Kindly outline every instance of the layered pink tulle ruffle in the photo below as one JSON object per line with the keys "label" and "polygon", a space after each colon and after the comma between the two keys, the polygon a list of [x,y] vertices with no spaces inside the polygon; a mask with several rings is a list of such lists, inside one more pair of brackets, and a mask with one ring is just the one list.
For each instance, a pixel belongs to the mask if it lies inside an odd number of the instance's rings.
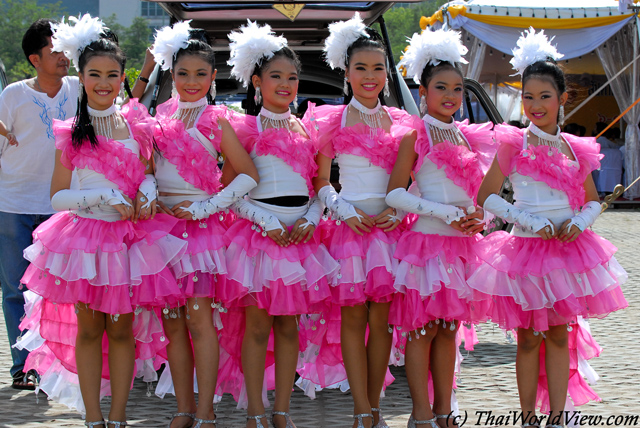
{"label": "layered pink tulle ruffle", "polygon": [[182,294],[169,267],[178,263],[185,251],[186,243],[170,235],[169,231],[175,226],[177,219],[160,213],[152,220],[141,221],[135,224],[129,221],[110,222],[75,216],[67,211],[56,214],[34,231],[34,244],[25,249],[24,255],[31,263],[21,280],[28,288],[53,303],[65,304],[86,303],[91,309],[110,314],[121,314],[133,312],[138,306],[149,307],[179,304]]}
{"label": "layered pink tulle ruffle", "polygon": [[316,232],[309,242],[280,247],[271,239],[252,229],[252,223],[245,219],[234,222],[225,235],[228,274],[221,299],[229,305],[255,305],[268,311],[270,315],[291,315],[312,313],[322,311],[330,299],[329,284],[334,281],[339,269],[338,263],[332,258],[320,239],[320,233]]}

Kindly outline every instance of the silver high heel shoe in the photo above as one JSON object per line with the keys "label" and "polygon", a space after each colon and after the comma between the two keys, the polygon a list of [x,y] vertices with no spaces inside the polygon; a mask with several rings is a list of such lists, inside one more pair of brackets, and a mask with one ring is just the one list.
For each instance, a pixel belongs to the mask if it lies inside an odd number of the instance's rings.
{"label": "silver high heel shoe", "polygon": [[[436,414],[435,417],[437,419],[444,419],[449,420],[451,414],[447,414],[441,415]],[[458,426],[456,423],[454,426]]]}
{"label": "silver high heel shoe", "polygon": [[212,424],[216,426],[217,426],[217,422],[216,419],[211,420],[207,420],[193,417],[194,421],[197,424],[192,427],[193,428],[201,428],[202,424]]}
{"label": "silver high heel shoe", "polygon": [[86,422],[85,420],[84,425],[87,427],[94,427],[102,425],[106,427],[106,423],[103,419],[103,421],[90,422]]}
{"label": "silver high heel shoe", "polygon": [[192,419],[192,421],[195,417],[195,413],[178,412],[174,414],[173,414],[171,419],[168,425],[167,424],[167,428],[171,428],[171,425],[174,419],[178,417],[188,417]]}
{"label": "silver high heel shoe", "polygon": [[436,422],[437,418],[435,416],[431,419],[419,421],[414,418],[412,414],[408,421],[407,428],[417,428],[416,425],[430,425],[431,428],[439,428],[439,427]]}
{"label": "silver high heel shoe", "polygon": [[106,422],[108,427],[108,424],[113,424],[114,426],[114,428],[119,428],[123,427],[128,426],[127,422],[115,421],[107,420]]}
{"label": "silver high heel shoe", "polygon": [[358,422],[357,428],[365,428],[363,421],[363,418],[371,418],[373,421],[373,415],[370,413],[366,414],[362,413],[364,414],[358,414],[353,416],[353,418],[357,420]]}
{"label": "silver high heel shoe", "polygon": [[292,421],[289,413],[288,412],[276,411],[272,411],[272,417],[271,421],[274,428],[276,427],[276,425],[274,421],[274,416],[277,415],[284,416],[286,421],[286,428],[295,428],[295,426]]}
{"label": "silver high heel shoe", "polygon": [[379,408],[371,408],[372,412],[375,412],[379,414],[378,423],[372,428],[389,428],[389,427],[385,421],[381,413],[381,409]]}
{"label": "silver high heel shoe", "polygon": [[256,428],[265,428],[261,421],[262,418],[266,418],[267,417],[266,414],[260,414],[262,415],[252,416],[247,416],[246,419],[249,420],[255,420],[256,422]]}

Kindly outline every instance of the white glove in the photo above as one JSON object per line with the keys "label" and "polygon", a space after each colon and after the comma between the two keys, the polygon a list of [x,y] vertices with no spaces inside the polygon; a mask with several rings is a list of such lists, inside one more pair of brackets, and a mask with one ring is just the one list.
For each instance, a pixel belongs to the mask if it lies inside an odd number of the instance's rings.
{"label": "white glove", "polygon": [[549,225],[552,235],[555,233],[553,224],[548,219],[531,214],[527,211],[516,208],[514,205],[509,203],[496,194],[492,194],[484,201],[483,209],[492,213],[510,223],[515,223],[528,230],[535,233]]}
{"label": "white glove", "polygon": [[[483,209],[483,218],[481,219],[474,219],[479,223],[485,224],[484,225],[484,229],[486,230],[488,226],[495,217],[495,215],[490,212]],[[467,208],[467,213],[468,215],[472,214],[476,212],[476,208],[472,205]]]}
{"label": "white glove", "polygon": [[397,188],[388,193],[385,199],[386,203],[391,207],[402,209],[406,211],[421,215],[427,215],[436,217],[450,224],[454,221],[458,221],[465,216],[464,211],[455,206],[426,200],[408,192],[402,188]]}
{"label": "white glove", "polygon": [[322,203],[318,198],[319,197],[314,197],[311,201],[311,203],[306,213],[303,217],[307,221],[299,226],[300,228],[304,229],[310,225],[317,227],[319,223],[324,210],[324,207]]}
{"label": "white glove", "polygon": [[363,217],[357,213],[354,206],[343,200],[331,185],[323,186],[318,193],[318,197],[322,200],[327,208],[340,220],[346,220],[353,217],[357,217],[360,221]]}
{"label": "white glove", "polygon": [[145,178],[142,182],[139,187],[139,191],[143,194],[145,199],[142,198],[139,200],[145,204],[140,207],[147,210],[151,206],[151,202],[157,199],[157,183],[154,174],[146,174]]}
{"label": "white glove", "polygon": [[244,198],[241,198],[234,203],[233,209],[238,215],[240,217],[251,221],[263,229],[263,236],[266,236],[266,231],[280,229],[282,234],[285,231],[279,219],[265,210],[253,204]]}
{"label": "white glove", "polygon": [[88,189],[78,190],[64,189],[55,193],[51,200],[52,207],[57,211],[65,211],[69,210],[73,211],[88,210],[92,207],[96,207],[100,205],[115,205],[122,204],[126,206],[132,206],[124,198],[122,194],[119,190],[108,188],[97,188],[95,189]]}
{"label": "white glove", "polygon": [[594,224],[597,218],[601,212],[601,206],[599,202],[593,201],[588,201],[583,207],[579,214],[575,215],[567,226],[567,229],[570,229],[573,224],[582,231],[583,231]]}
{"label": "white glove", "polygon": [[229,185],[212,197],[204,201],[194,202],[188,207],[183,209],[192,214],[192,218],[195,220],[207,218],[211,215],[230,206],[240,199],[252,189],[257,186],[257,182],[248,175],[239,173]]}

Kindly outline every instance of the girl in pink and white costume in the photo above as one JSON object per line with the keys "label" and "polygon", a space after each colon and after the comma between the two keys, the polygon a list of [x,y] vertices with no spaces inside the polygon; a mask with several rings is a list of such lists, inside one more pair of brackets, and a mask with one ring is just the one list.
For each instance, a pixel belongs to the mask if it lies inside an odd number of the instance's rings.
{"label": "girl in pink and white costume", "polygon": [[[231,53],[229,63],[232,67],[231,73],[248,89],[249,115],[236,117],[233,122],[237,135],[258,169],[260,184],[250,191],[248,197],[237,202],[234,210],[244,219],[235,222],[224,236],[227,244],[227,288],[235,287],[236,297],[230,304],[245,307],[246,319],[241,358],[248,402],[247,427],[266,427],[263,398],[263,385],[265,377],[267,388],[275,388],[275,402],[272,414],[273,426],[294,428],[288,412],[300,345],[306,345],[306,339],[299,339],[298,315],[321,311],[329,297],[329,284],[337,272],[338,266],[314,232],[320,220],[322,207],[314,193],[311,181],[317,170],[314,160],[317,150],[315,129],[291,116],[289,106],[297,97],[300,64],[296,55],[287,45],[286,39],[275,36],[268,25],[262,26],[249,22],[240,31],[229,34]],[[273,326],[274,350],[265,375],[266,352]],[[235,331],[232,325],[228,326],[225,318],[225,331]]]}
{"label": "girl in pink and white costume", "polygon": [[[155,216],[156,186],[148,160],[152,150],[152,121],[142,105],[133,99],[118,112],[114,103],[124,79],[125,56],[100,20],[85,15],[73,26],[63,23],[54,27],[53,50],[64,52],[78,69],[82,90],[77,116],[73,119],[54,123],[57,151],[51,189],[53,207],[60,212],[34,231],[34,244],[25,250],[25,256],[32,262],[22,281],[44,299],[31,310],[31,317],[37,324],[44,343],[30,354],[31,363],[42,376],[43,388],[52,397],[86,412],[86,426],[106,426],[114,428],[126,425],[125,409],[132,380],[135,359],[152,359],[164,340],[155,313],[142,309],[177,303],[181,293],[168,266],[178,261],[185,249],[185,242],[168,234],[177,221],[165,215]],[[110,390],[112,397],[109,421],[105,422],[100,409],[100,396]],[[79,190],[69,190],[72,170],[77,171]],[[84,403],[77,402],[77,383]]]}
{"label": "girl in pink and white costume", "polygon": [[[454,122],[453,115],[461,106],[464,92],[464,81],[459,65],[468,62],[462,57],[468,50],[461,44],[459,32],[439,30],[414,34],[400,64],[419,86],[421,112],[425,115],[415,131],[403,139],[389,184],[386,200],[388,205],[420,215],[417,221],[401,237],[395,255],[399,262],[394,285],[398,291],[392,306],[390,320],[402,333],[400,348],[405,350],[405,362],[413,406],[408,426],[426,425],[434,428],[454,426],[451,416],[452,391],[456,361],[456,335],[461,323],[485,321],[483,310],[485,297],[473,291],[466,282],[470,274],[480,263],[473,250],[487,221],[481,208],[476,206],[475,197],[482,178],[495,152],[490,123],[481,125]],[[416,178],[420,198],[404,190],[412,172]]]}
{"label": "girl in pink and white costume", "polygon": [[[330,34],[325,43],[326,60],[331,67],[345,70],[345,93],[352,98],[347,105],[321,107],[307,111],[306,116],[319,127],[320,153],[317,159],[319,171],[314,183],[319,196],[330,210],[335,221],[323,223],[323,236],[330,253],[340,264],[340,272],[332,288],[333,306],[326,323],[318,326],[325,337],[314,364],[308,365],[301,376],[323,387],[332,386],[345,371],[354,401],[354,427],[387,427],[378,407],[387,371],[392,340],[388,319],[389,309],[394,292],[393,277],[398,263],[392,258],[401,232],[400,226],[403,217],[385,203],[386,190],[401,138],[413,128],[413,117],[401,110],[382,106],[383,95],[388,96],[388,62],[383,42],[375,31],[365,25],[357,13],[351,20],[330,24]],[[339,162],[341,191],[339,195],[330,183],[331,161],[335,156]],[[342,353],[332,357],[330,348],[336,348],[338,336]]]}
{"label": "girl in pink and white costume", "polygon": [[[567,96],[564,74],[554,61],[562,57],[543,34],[530,29],[519,40],[511,62],[522,77],[524,111],[531,124],[525,130],[504,126],[496,127],[496,137],[500,144],[496,157],[479,190],[478,201],[485,209],[515,225],[512,233],[498,232],[489,235],[478,247],[478,254],[485,262],[468,282],[473,288],[493,296],[491,319],[505,329],[518,329],[518,346],[516,370],[521,407],[527,420],[524,426],[541,426],[535,415],[536,406],[549,415],[547,427],[562,427],[567,391],[577,406],[597,397],[578,372],[578,353],[597,354],[599,349],[589,334],[578,321],[578,317],[601,317],[627,306],[620,287],[628,275],[613,257],[616,247],[588,229],[595,221],[601,210],[597,193],[590,172],[599,167],[599,147],[593,140],[560,133]],[[514,190],[515,204],[509,204],[497,195],[505,177],[509,178]]]}
{"label": "girl in pink and white costume", "polygon": [[[214,323],[214,309],[218,308],[224,292],[224,277],[227,273],[223,237],[227,229],[224,210],[257,185],[258,173],[247,153],[239,142],[228,120],[226,107],[211,105],[215,96],[215,64],[214,53],[205,31],[191,28],[188,22],[180,22],[158,31],[151,53],[164,70],[170,70],[177,94],[158,108],[156,133],[155,174],[158,184],[160,210],[180,220],[171,233],[188,241],[187,251],[173,269],[181,286],[186,305],[172,308],[167,305],[163,310],[164,326],[169,342],[167,348],[170,372],[179,408],[168,428],[212,426],[216,424],[213,404],[218,374],[219,352],[218,337]],[[218,166],[218,157],[224,151],[227,160],[239,174],[223,190],[221,180],[222,173]],[[198,405],[196,410],[193,376],[194,364],[198,388]]]}

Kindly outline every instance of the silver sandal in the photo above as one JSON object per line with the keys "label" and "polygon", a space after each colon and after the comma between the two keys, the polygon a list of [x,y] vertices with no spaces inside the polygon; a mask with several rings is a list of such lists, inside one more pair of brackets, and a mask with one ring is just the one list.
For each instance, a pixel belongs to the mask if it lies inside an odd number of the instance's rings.
{"label": "silver sandal", "polygon": [[260,414],[262,415],[252,416],[246,416],[246,420],[255,420],[256,422],[256,428],[265,428],[263,424],[261,423],[261,419],[267,417],[266,414]]}
{"label": "silver sandal", "polygon": [[86,422],[85,420],[84,425],[87,427],[95,427],[101,425],[105,426],[106,428],[106,423],[103,419],[103,421],[90,422]]}
{"label": "silver sandal", "polygon": [[114,428],[120,428],[126,426],[128,426],[127,422],[113,421],[107,420],[106,423],[108,428],[108,424],[113,424],[114,426]]}
{"label": "silver sandal", "polygon": [[364,427],[363,418],[367,417],[372,419],[373,422],[373,417],[372,413],[364,414],[365,413],[361,414],[358,414],[353,416],[354,419],[357,419],[358,423],[357,428],[366,428]]}
{"label": "silver sandal", "polygon": [[378,413],[379,417],[378,423],[372,428],[389,428],[389,427],[385,421],[381,413],[381,409],[379,408],[371,408],[372,412],[374,412]]}
{"label": "silver sandal", "polygon": [[407,428],[417,428],[416,425],[430,425],[431,428],[439,428],[439,427],[436,422],[437,418],[435,416],[431,419],[421,421],[417,420],[411,415],[408,421]]}
{"label": "silver sandal", "polygon": [[534,427],[532,428],[540,428],[540,424],[534,423],[528,423],[530,422],[524,424],[523,423],[522,428]]}
{"label": "silver sandal", "polygon": [[167,428],[171,428],[171,425],[174,419],[178,417],[188,417],[192,419],[192,421],[195,417],[195,413],[180,412],[176,412],[178,413],[173,414],[171,419],[168,425],[167,424]]}
{"label": "silver sandal", "polygon": [[274,416],[277,415],[284,416],[286,421],[286,428],[295,428],[295,426],[292,421],[289,413],[288,412],[276,411],[272,411],[272,417],[271,421],[274,428],[276,427],[274,420]]}
{"label": "silver sandal", "polygon": [[207,420],[194,417],[193,419],[196,424],[191,428],[201,428],[201,425],[204,424],[212,424],[216,426],[217,426],[217,422],[216,419],[211,420]]}
{"label": "silver sandal", "polygon": [[[450,419],[451,413],[449,414],[442,415],[437,415],[436,413],[435,417],[437,419],[446,419],[448,421]],[[458,426],[456,423],[454,426]]]}

